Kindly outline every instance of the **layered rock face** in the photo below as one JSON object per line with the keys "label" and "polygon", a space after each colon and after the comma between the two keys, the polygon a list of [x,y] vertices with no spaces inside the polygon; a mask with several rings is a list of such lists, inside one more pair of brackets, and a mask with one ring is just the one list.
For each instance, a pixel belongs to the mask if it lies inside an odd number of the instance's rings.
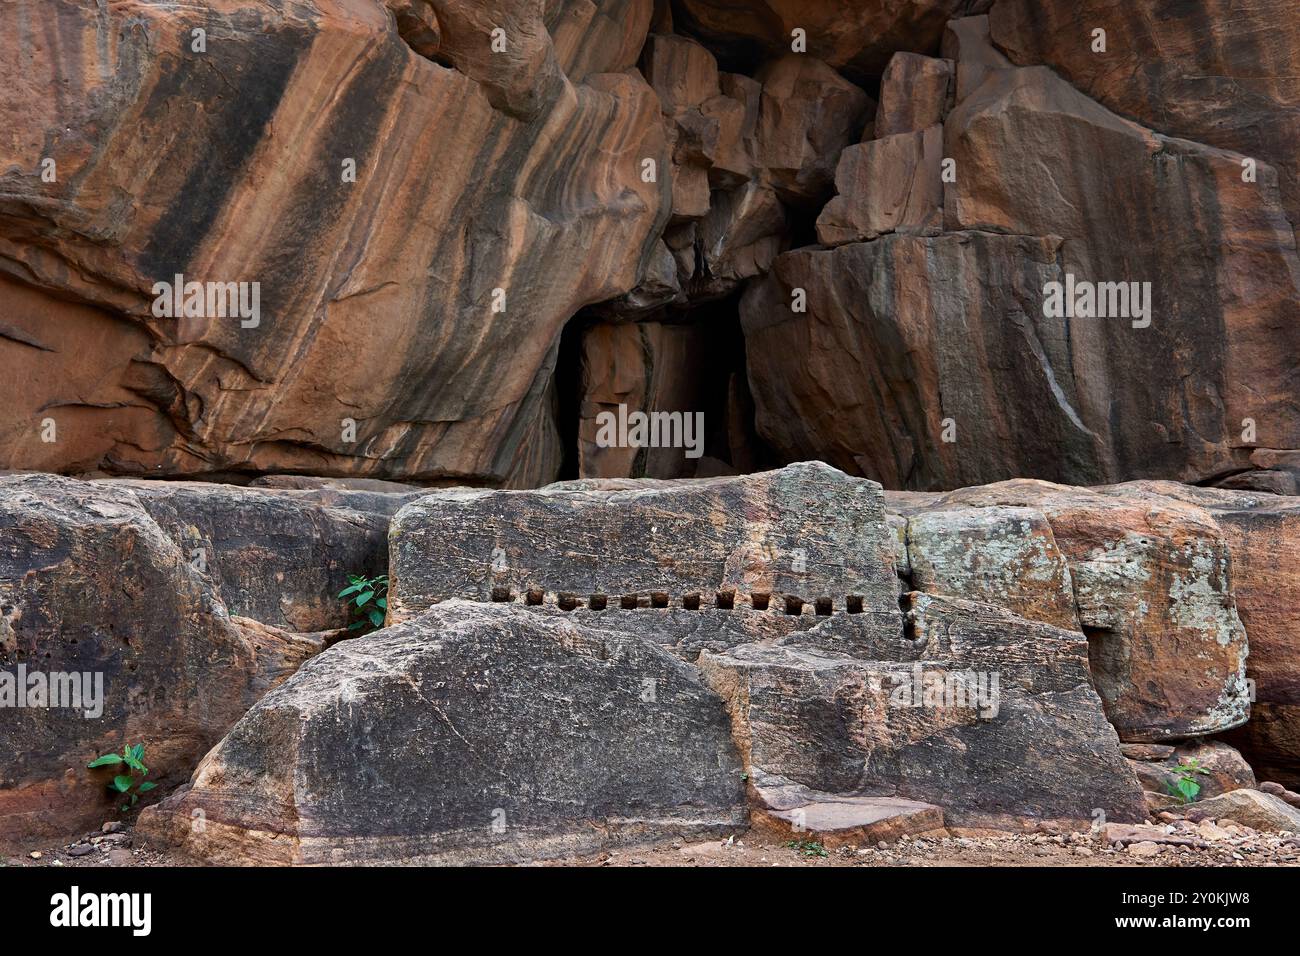
{"label": "layered rock face", "polygon": [[[1109,0],[309,0],[287,5],[248,0],[8,0],[0,4],[0,359],[0,468],[58,473],[0,476],[0,741],[18,756],[0,773],[0,838],[97,826],[111,805],[89,758],[140,741],[164,789],[192,780],[144,819],[151,832],[209,860],[264,863],[525,861],[757,825],[849,842],[930,829],[1138,820],[1193,758],[1208,767],[1205,794],[1261,818],[1288,819],[1250,788],[1300,784],[1300,266],[1295,227],[1300,211],[1300,45],[1286,0],[1192,0],[1157,11]],[[387,627],[339,644],[356,611],[335,597],[349,574],[391,575]],[[72,674],[104,679],[103,699],[80,708],[6,699],[21,670],[70,689]]]}
{"label": "layered rock face", "polygon": [[[389,628],[326,650],[250,711],[196,771],[190,785],[144,816],[147,831],[215,861],[264,863],[521,861],[743,825],[751,808],[766,822],[809,816],[852,832],[864,827],[1021,826],[1030,817],[1086,826],[1097,815],[1135,821],[1145,814],[1142,792],[1088,678],[1088,645],[1084,635],[988,605],[917,593],[900,602],[893,539],[879,486],[815,463],[753,476],[693,481],[579,481],[535,491],[433,492],[406,505],[393,519]],[[354,768],[355,780],[335,772],[339,760]]]}
{"label": "layered rock face", "polygon": [[1247,178],[1240,154],[1164,135],[1109,111],[1045,67],[1016,68],[989,44],[987,17],[951,23],[943,48],[952,59],[892,63],[883,86],[875,139],[844,151],[835,180],[840,193],[818,218],[818,237],[832,249],[796,249],[778,257],[767,279],[748,288],[742,309],[760,434],[786,455],[817,456],[897,488],[943,488],[1025,475],[1084,484],[1142,476],[1201,479],[1250,468],[1266,449],[1294,449],[1300,434],[1296,407],[1300,262],[1277,174],[1263,159]]}
{"label": "layered rock face", "polygon": [[[0,430],[0,465],[152,477],[292,473],[531,488],[562,477],[708,477],[815,457],[893,488],[938,490],[1019,477],[1085,484],[1143,478],[1225,480],[1295,493],[1300,464],[1296,134],[1296,46],[1276,0],[1188,5],[1165,37],[1147,16],[1107,1],[954,0],[844,5],[773,0],[493,0],[315,0],[284,9],[228,0],[180,9],[157,0],[97,6],[15,0],[0,11],[6,70],[0,89],[0,346],[15,372],[0,389],[12,415]],[[707,453],[596,441],[596,414],[621,409],[707,415]]]}
{"label": "layered rock face", "polygon": [[748,607],[801,615],[805,607],[824,614],[850,608],[891,623],[899,621],[893,539],[887,530],[879,486],[849,477],[821,463],[805,463],[754,476],[683,482],[633,482],[625,489],[603,490],[600,482],[559,483],[536,492],[454,491],[431,493],[407,505],[394,519],[391,535],[392,619],[400,621],[447,598],[595,606],[617,604],[621,607]]}
{"label": "layered rock face", "polygon": [[[5,347],[22,372],[6,379],[5,401],[15,410],[0,446],[7,466],[175,475],[237,470],[437,478],[533,484],[553,478],[561,458],[548,393],[561,326],[579,309],[630,290],[669,213],[668,154],[657,97],[632,67],[642,45],[651,3],[513,4],[401,3],[396,17],[377,0],[322,0],[281,9],[229,0],[184,9],[148,0],[102,8],[60,0],[5,4],[2,101],[0,240],[5,275]],[[209,282],[258,284],[259,315],[156,317],[155,282]],[[490,54],[492,23],[505,30],[501,55]],[[643,160],[666,170],[652,182],[642,180]],[[57,182],[41,182],[42,160],[54,160]],[[58,428],[58,441],[40,440],[46,417]]]}

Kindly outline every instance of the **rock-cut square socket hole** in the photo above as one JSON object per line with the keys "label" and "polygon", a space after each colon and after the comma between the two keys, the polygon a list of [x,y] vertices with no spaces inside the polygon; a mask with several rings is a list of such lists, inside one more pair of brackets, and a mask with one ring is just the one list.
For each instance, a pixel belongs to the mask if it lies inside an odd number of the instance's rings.
{"label": "rock-cut square socket hole", "polygon": [[688,610],[699,610],[701,605],[701,596],[697,593],[683,595],[683,607]]}
{"label": "rock-cut square socket hole", "polygon": [[715,605],[718,609],[728,610],[734,609],[735,593],[731,591],[716,592]]}
{"label": "rock-cut square socket hole", "polygon": [[544,591],[541,589],[534,588],[528,590],[526,596],[526,604],[530,606],[535,606],[542,605],[544,601]]}
{"label": "rock-cut square socket hole", "polygon": [[606,610],[608,601],[607,595],[601,594],[592,594],[589,600],[589,607],[593,610],[597,610],[601,611]]}
{"label": "rock-cut square socket hole", "polygon": [[832,613],[832,600],[828,597],[821,597],[816,600],[815,605],[816,614],[820,616],[830,616]]}
{"label": "rock-cut square socket hole", "polygon": [[764,611],[768,609],[770,602],[770,595],[766,593],[753,593],[751,597],[753,609],[757,611]]}
{"label": "rock-cut square socket hole", "polygon": [[846,609],[849,614],[858,614],[863,612],[863,597],[859,595],[849,595],[846,599]]}
{"label": "rock-cut square socket hole", "polygon": [[578,601],[575,595],[565,593],[558,596],[558,605],[562,611],[572,611],[576,609],[578,605]]}
{"label": "rock-cut square socket hole", "polygon": [[638,594],[626,594],[621,597],[620,606],[624,609],[636,609],[638,606]]}
{"label": "rock-cut square socket hole", "polygon": [[509,602],[514,599],[514,595],[508,587],[493,587],[491,594],[491,600],[494,602]]}
{"label": "rock-cut square socket hole", "polygon": [[785,613],[788,615],[801,615],[804,603],[802,599],[794,596],[787,596],[785,599]]}
{"label": "rock-cut square socket hole", "polygon": [[669,604],[669,595],[665,592],[652,592],[651,597],[651,603],[653,608],[667,608]]}

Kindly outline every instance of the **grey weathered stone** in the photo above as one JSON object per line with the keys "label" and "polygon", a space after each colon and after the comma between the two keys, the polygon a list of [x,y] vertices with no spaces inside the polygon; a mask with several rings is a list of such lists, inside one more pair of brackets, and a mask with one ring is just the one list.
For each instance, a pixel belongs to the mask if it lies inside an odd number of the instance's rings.
{"label": "grey weathered stone", "polygon": [[[876,660],[863,660],[788,638],[776,644],[744,644],[721,654],[702,653],[699,663],[711,685],[727,700],[735,737],[754,777],[775,776],[823,793],[897,797],[942,805],[947,824],[1014,827],[1024,816],[1075,822],[1089,821],[1098,807],[1117,820],[1141,820],[1146,812],[1141,790],[1118,749],[1118,741],[1088,680],[1086,643],[1081,634],[1022,619],[991,606],[914,594],[909,619],[913,639],[890,648],[882,643]],[[948,683],[949,697],[926,699],[923,693],[937,683]]]}
{"label": "grey weathered stone", "polygon": [[589,482],[560,483],[535,491],[450,491],[426,495],[403,508],[394,519],[390,536],[392,590],[389,621],[402,621],[446,598],[529,601],[573,599],[587,605],[595,594],[618,606],[625,597],[636,606],[682,606],[693,594],[706,607],[733,595],[736,606],[767,605],[796,613],[822,599],[843,611],[853,597],[864,611],[897,617],[893,540],[886,525],[879,486],[814,461],[749,476],[676,482],[621,482],[611,487]]}
{"label": "grey weathered stone", "polygon": [[1069,567],[1042,512],[1031,508],[991,507],[966,509],[959,508],[917,512],[907,517],[906,534],[911,580],[917,590],[988,602],[1004,607],[1024,617],[1073,630],[1079,628]]}
{"label": "grey weathered stone", "polygon": [[1172,496],[1162,483],[1133,483],[1089,489],[1019,479],[934,495],[890,493],[890,505],[912,515],[956,509],[1032,508],[1045,515],[1054,540],[1069,567],[1078,618],[1089,640],[1092,676],[1108,716],[1125,741],[1142,742],[1189,737],[1229,730],[1245,722],[1251,709],[1246,678],[1247,634],[1235,607],[1233,560],[1223,530],[1207,509]]}
{"label": "grey weathered stone", "polygon": [[316,490],[278,490],[189,482],[109,481],[105,486],[130,489],[159,526],[173,539],[197,574],[210,582],[229,612],[293,631],[310,632],[346,626],[349,622],[348,607],[336,597],[350,574],[378,575],[387,565],[387,532],[390,515],[416,495],[323,488]]}
{"label": "grey weathered stone", "polygon": [[[694,669],[647,641],[601,632],[519,607],[454,601],[398,626],[336,645],[316,658],[249,712],[197,769],[190,786],[141,818],[142,830],[215,862],[275,864],[515,862],[594,851],[607,846],[673,837],[702,838],[743,826],[746,818],[741,768],[721,700],[703,684]],[[191,827],[194,812],[202,811],[204,827]]]}
{"label": "grey weathered stone", "polygon": [[151,780],[165,787],[183,782],[199,759],[259,696],[323,643],[324,635],[291,635],[230,616],[205,578],[193,569],[187,556],[150,516],[137,493],[121,483],[90,483],[34,473],[0,478],[0,667],[15,685],[19,674],[74,675],[102,684],[102,713],[96,714],[84,695],[81,708],[6,705],[0,712],[0,749],[8,756],[0,768],[0,837],[62,836],[99,825],[114,806],[106,790],[112,771],[86,769],[86,763],[103,753],[142,742]]}

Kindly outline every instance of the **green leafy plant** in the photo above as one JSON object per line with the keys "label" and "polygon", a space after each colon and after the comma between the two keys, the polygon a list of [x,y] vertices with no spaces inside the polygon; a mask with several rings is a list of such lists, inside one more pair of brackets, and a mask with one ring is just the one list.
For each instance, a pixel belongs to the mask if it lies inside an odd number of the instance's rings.
{"label": "green leafy plant", "polygon": [[157,787],[156,783],[145,780],[149,771],[143,762],[144,752],[144,743],[138,743],[134,745],[124,745],[122,754],[111,753],[100,756],[87,765],[88,769],[110,766],[119,767],[126,765],[127,773],[117,773],[107,788],[125,799],[129,796],[129,801],[121,804],[120,809],[126,811],[137,803],[140,795]]}
{"label": "green leafy plant", "polygon": [[1185,760],[1172,770],[1177,778],[1169,785],[1170,793],[1176,796],[1181,796],[1185,804],[1193,802],[1201,790],[1201,785],[1195,778],[1197,774],[1209,774],[1208,770],[1199,764],[1199,759],[1193,759]]}
{"label": "green leafy plant", "polygon": [[359,630],[369,626],[377,629],[383,627],[387,608],[387,599],[389,580],[387,575],[380,575],[370,578],[357,575],[348,575],[349,585],[340,592],[338,597],[347,601],[354,614],[360,615],[349,626],[349,630]]}
{"label": "green leafy plant", "polygon": [[788,847],[794,849],[803,856],[808,858],[819,857],[828,857],[829,854],[821,843],[811,840],[792,840],[784,844]]}

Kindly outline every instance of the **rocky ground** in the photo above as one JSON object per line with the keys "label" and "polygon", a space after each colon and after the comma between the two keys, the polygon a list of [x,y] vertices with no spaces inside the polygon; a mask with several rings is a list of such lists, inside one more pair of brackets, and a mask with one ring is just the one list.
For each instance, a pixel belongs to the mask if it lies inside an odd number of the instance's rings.
{"label": "rocky ground", "polygon": [[[1300,834],[1263,833],[1230,823],[1194,825],[1176,818],[1138,834],[1148,839],[1110,842],[1106,833],[1085,832],[907,837],[866,846],[847,845],[828,849],[814,839],[778,839],[760,833],[741,833],[724,840],[674,843],[651,847],[613,850],[547,862],[547,866],[672,867],[940,867],[944,866],[1113,867],[1136,866],[1181,867],[1261,867],[1300,866]],[[87,834],[83,841],[7,855],[0,853],[0,865],[11,867],[157,867],[205,865],[176,851],[137,838],[132,829],[113,823],[114,832]]]}

